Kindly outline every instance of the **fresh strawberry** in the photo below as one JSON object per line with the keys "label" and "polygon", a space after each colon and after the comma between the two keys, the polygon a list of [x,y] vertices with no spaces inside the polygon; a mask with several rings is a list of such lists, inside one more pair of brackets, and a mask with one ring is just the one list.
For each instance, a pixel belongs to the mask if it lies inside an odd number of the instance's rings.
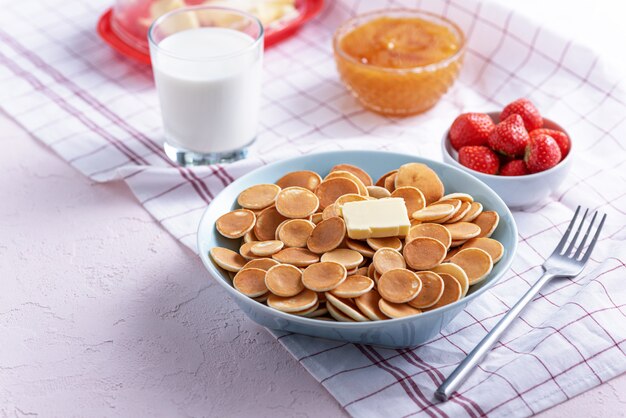
{"label": "fresh strawberry", "polygon": [[518,176],[525,175],[529,174],[529,172],[524,161],[520,159],[515,159],[517,160],[512,160],[502,166],[500,170],[499,174],[503,176]]}
{"label": "fresh strawberry", "polygon": [[503,110],[500,115],[500,120],[504,120],[513,114],[519,114],[523,120],[526,131],[542,128],[543,124],[543,119],[538,110],[531,101],[525,98],[521,98],[508,104]]}
{"label": "fresh strawberry", "polygon": [[514,114],[499,123],[491,133],[488,139],[488,145],[494,150],[511,157],[522,156],[528,143],[529,137],[528,133],[525,128],[521,116]]}
{"label": "fresh strawberry", "polygon": [[551,136],[557,143],[561,151],[562,158],[564,158],[569,152],[571,148],[571,144],[570,139],[566,133],[558,130],[543,128],[545,129],[536,129],[528,133],[531,137],[538,134],[543,134]]}
{"label": "fresh strawberry", "polygon": [[561,151],[556,141],[550,136],[543,134],[536,134],[531,139],[526,149],[524,159],[527,167],[530,173],[534,173],[546,170],[555,166],[561,161]]}
{"label": "fresh strawberry", "polygon": [[464,166],[477,171],[488,174],[497,174],[499,167],[499,157],[491,149],[485,146],[465,146],[459,150],[459,162]]}
{"label": "fresh strawberry", "polygon": [[449,138],[452,145],[458,152],[463,146],[478,145],[486,145],[490,133],[494,129],[495,125],[489,115],[481,113],[465,113],[458,116],[451,125],[449,132]]}

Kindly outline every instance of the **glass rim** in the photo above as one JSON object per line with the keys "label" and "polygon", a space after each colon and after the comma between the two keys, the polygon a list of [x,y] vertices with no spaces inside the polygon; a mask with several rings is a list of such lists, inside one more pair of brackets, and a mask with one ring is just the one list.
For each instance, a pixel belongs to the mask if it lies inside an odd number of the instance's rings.
{"label": "glass rim", "polygon": [[[265,31],[264,26],[258,18],[250,13],[238,9],[227,7],[204,5],[186,6],[173,10],[162,15],[153,21],[148,30],[148,39],[150,47],[153,47],[161,53],[180,60],[200,62],[219,61],[225,59],[238,56],[243,54],[258,47],[259,43],[263,42]],[[259,33],[251,44],[235,52],[214,56],[208,57],[190,58],[182,56],[162,48],[159,45],[154,39],[153,34],[157,27],[170,17],[188,12],[204,11],[220,11],[227,12],[248,18],[255,23],[259,30]]]}
{"label": "glass rim", "polygon": [[[395,8],[391,9],[380,9],[374,10],[354,16],[340,25],[335,32],[333,36],[333,49],[340,57],[353,64],[372,70],[383,72],[400,74],[432,72],[445,67],[454,62],[464,55],[466,48],[467,39],[465,34],[458,24],[444,16],[420,9],[404,8]],[[363,63],[347,53],[341,48],[340,41],[344,36],[360,25],[355,26],[351,31],[349,27],[364,18],[370,20],[376,17],[382,17],[397,13],[403,13],[412,14],[418,16],[427,16],[436,20],[449,26],[455,31],[460,43],[459,49],[452,55],[442,60],[428,64],[411,67],[399,68],[393,68]]]}

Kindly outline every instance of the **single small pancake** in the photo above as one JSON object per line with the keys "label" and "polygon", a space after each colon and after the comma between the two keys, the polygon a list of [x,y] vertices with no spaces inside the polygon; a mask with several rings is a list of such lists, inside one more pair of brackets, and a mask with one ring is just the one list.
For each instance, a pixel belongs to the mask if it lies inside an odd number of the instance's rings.
{"label": "single small pancake", "polygon": [[472,202],[469,210],[465,215],[460,221],[465,222],[471,222],[475,220],[480,214],[483,210],[483,205],[479,202]]}
{"label": "single small pancake", "polygon": [[298,247],[302,248],[306,247],[307,241],[315,227],[314,223],[310,221],[302,219],[292,219],[283,223],[277,230],[279,240],[283,242],[288,247]]}
{"label": "single small pancake", "polygon": [[416,297],[422,288],[422,282],[416,273],[406,269],[393,269],[382,274],[378,281],[377,289],[383,299],[393,303],[405,303],[410,301]]}
{"label": "single small pancake", "polygon": [[449,262],[456,264],[464,270],[468,278],[470,286],[478,283],[485,279],[491,271],[493,267],[493,263],[490,255],[484,250],[477,248],[468,248],[460,251],[451,258]]}
{"label": "single small pancake", "polygon": [[346,171],[331,171],[324,179],[324,181],[335,178],[345,178],[353,181],[357,185],[358,189],[358,195],[368,196],[368,193],[366,187],[362,181],[355,175],[350,172]]}
{"label": "single small pancake", "polygon": [[261,258],[257,259],[253,259],[247,262],[243,267],[244,269],[247,268],[256,268],[261,269],[266,271],[270,269],[272,267],[280,264],[279,262],[270,258]]}
{"label": "single small pancake", "polygon": [[301,316],[305,316],[309,317],[314,312],[318,310],[320,305],[319,300],[316,304],[309,308],[301,311],[291,312],[289,312],[293,315]]}
{"label": "single small pancake", "polygon": [[381,298],[378,292],[372,289],[368,292],[354,299],[355,304],[363,314],[373,321],[389,319],[380,309],[379,306],[379,301]]}
{"label": "single small pancake", "polygon": [[326,292],[335,288],[345,281],[347,277],[347,272],[345,267],[339,263],[331,262],[320,262],[309,266],[303,271],[302,282],[306,288],[318,292]]}
{"label": "single small pancake", "polygon": [[302,281],[302,272],[297,267],[286,264],[279,264],[267,270],[265,278],[265,283],[270,292],[279,296],[286,297],[294,296],[301,292],[304,288]]}
{"label": "single small pancake", "polygon": [[439,241],[435,239],[427,237],[419,237],[405,244],[403,251],[403,255],[408,265],[415,270],[429,270],[438,265],[442,262],[446,255],[447,251],[446,247]]}
{"label": "single small pancake", "polygon": [[252,253],[251,248],[255,245],[262,241],[249,241],[251,242],[243,243],[241,246],[239,250],[240,255],[247,260],[251,260],[259,258],[262,256],[258,256]]}
{"label": "single small pancake", "polygon": [[341,208],[335,203],[328,205],[323,211],[322,214],[322,220],[325,220],[334,217],[342,217]]}
{"label": "single small pancake", "polygon": [[245,243],[253,241],[258,241],[258,240],[253,230],[249,230],[243,237],[243,242]]}
{"label": "single small pancake", "polygon": [[376,271],[381,275],[388,271],[395,269],[402,268],[406,268],[406,263],[404,258],[401,253],[396,250],[389,248],[381,248],[375,252],[373,257],[372,262]]}
{"label": "single small pancake", "polygon": [[244,266],[246,264],[246,260],[242,256],[236,252],[226,248],[218,247],[213,247],[209,253],[214,262],[220,267],[227,271],[232,272],[237,272],[241,270]]}
{"label": "single small pancake", "polygon": [[254,233],[257,238],[262,241],[271,240],[275,239],[275,233],[278,226],[284,221],[288,219],[278,212],[275,206],[270,206],[259,213],[257,217],[256,223],[254,226]]}
{"label": "single small pancake", "polygon": [[443,293],[438,301],[434,304],[429,307],[428,306],[428,310],[433,310],[444,306],[457,301],[462,298],[462,290],[460,285],[456,279],[452,275],[445,273],[439,273],[440,276],[444,283]]}
{"label": "single small pancake", "polygon": [[341,298],[334,295],[332,293],[326,292],[327,302],[327,306],[330,305],[335,308],[342,313],[355,321],[360,322],[368,322],[369,318],[365,316],[361,313],[356,305],[353,300],[349,299]]}
{"label": "single small pancake", "polygon": [[320,254],[330,251],[338,247],[343,241],[346,234],[346,229],[344,219],[337,217],[333,217],[322,221],[316,225],[307,241],[307,246],[310,251]]}
{"label": "single small pancake", "polygon": [[295,296],[286,298],[272,294],[270,294],[267,300],[267,305],[280,311],[289,313],[307,310],[308,309],[314,306],[318,303],[318,298],[317,293],[307,289],[305,289]]}
{"label": "single small pancake", "polygon": [[317,318],[328,314],[328,310],[325,305],[322,306],[318,305],[317,309],[314,310],[308,313],[302,314],[300,315],[310,318]]}
{"label": "single small pancake", "polygon": [[392,175],[397,173],[398,170],[397,169],[388,172],[383,175],[376,181],[375,186],[382,187],[384,187],[385,182],[388,177]]}
{"label": "single small pancake", "polygon": [[268,292],[268,289],[265,284],[265,279],[266,271],[255,268],[248,269],[242,269],[236,274],[233,280],[233,286],[241,293],[252,298],[261,296]]}
{"label": "single small pancake", "polygon": [[354,250],[358,252],[365,257],[371,258],[374,254],[374,250],[368,245],[364,242],[359,240],[354,240],[346,237],[346,244],[347,248]]}
{"label": "single small pancake", "polygon": [[478,237],[490,237],[497,227],[499,222],[499,216],[497,212],[493,211],[483,211],[475,218],[473,222],[480,227],[481,231]]}
{"label": "single small pancake", "polygon": [[432,306],[438,302],[444,293],[444,280],[437,274],[430,271],[424,271],[416,273],[422,282],[422,288],[418,295],[412,300],[407,303],[414,308],[423,309]]}
{"label": "single small pancake", "polygon": [[337,171],[347,171],[353,174],[359,178],[363,183],[366,187],[374,185],[372,179],[368,173],[362,169],[356,166],[349,164],[338,164],[331,168],[330,172]]}
{"label": "single small pancake", "polygon": [[[331,303],[327,303],[326,306],[328,312],[336,321],[341,322],[357,322],[351,318],[338,309]],[[319,319],[321,318],[316,318]]]}
{"label": "single small pancake", "polygon": [[446,221],[446,223],[450,223],[450,224],[458,222],[468,213],[471,208],[471,203],[469,202],[461,201],[461,203],[460,207],[457,211],[451,218]]}
{"label": "single small pancake", "polygon": [[465,222],[456,222],[458,223],[448,224],[444,225],[450,233],[452,241],[467,240],[478,236],[482,232],[479,226],[473,223]]}
{"label": "single small pancake", "polygon": [[409,305],[405,303],[401,304],[392,303],[385,300],[382,297],[379,301],[379,308],[383,314],[391,318],[401,318],[415,315],[423,313],[421,310],[414,308]]}
{"label": "single small pancake", "polygon": [[362,195],[356,194],[348,194],[341,196],[335,201],[334,205],[340,208],[343,204],[350,202],[361,201],[367,200],[367,197]]}
{"label": "single small pancake", "polygon": [[309,220],[315,224],[316,224],[322,221],[323,219],[323,212],[318,212],[311,215]]}
{"label": "single small pancake", "polygon": [[367,276],[359,275],[352,275],[345,278],[347,279],[337,287],[330,291],[335,296],[343,298],[356,298],[370,291],[374,286],[374,281]]}
{"label": "single small pancake", "polygon": [[261,256],[263,257],[270,256],[276,253],[281,250],[284,246],[284,242],[277,240],[271,240],[267,241],[256,242],[252,245],[250,249],[251,253],[257,256]]}
{"label": "single small pancake", "polygon": [[255,226],[256,218],[255,214],[251,211],[246,209],[239,209],[227,213],[219,217],[216,222],[216,228],[222,236],[233,239],[242,237]]}
{"label": "single small pancake", "polygon": [[387,189],[391,194],[395,189],[395,180],[397,176],[397,173],[394,173],[385,179],[384,185],[385,189]]}
{"label": "single small pancake", "polygon": [[369,196],[378,199],[389,197],[391,196],[391,194],[388,190],[383,187],[377,186],[369,186],[365,188],[367,188]]}
{"label": "single small pancake", "polygon": [[315,191],[316,187],[320,184],[322,180],[320,176],[316,173],[312,171],[302,170],[304,171],[297,171],[288,173],[279,179],[276,184],[283,189],[290,187],[302,187],[307,189],[311,191]]}
{"label": "single small pancake", "polygon": [[338,263],[343,265],[347,270],[356,269],[362,263],[363,259],[363,255],[358,252],[357,251],[345,248],[339,248],[322,254],[320,260],[324,262],[325,261],[329,261]]}
{"label": "single small pancake", "polygon": [[453,263],[445,262],[436,267],[431,270],[438,274],[446,273],[454,277],[459,283],[461,287],[463,297],[467,294],[469,287],[469,280],[464,270],[459,266]]}
{"label": "single small pancake", "polygon": [[279,186],[275,184],[257,184],[246,189],[239,194],[237,201],[242,208],[256,210],[263,209],[275,203],[276,197],[281,190]]}
{"label": "single small pancake", "polygon": [[478,248],[483,250],[487,252],[491,257],[494,264],[500,260],[504,254],[504,248],[502,244],[498,241],[490,238],[484,237],[479,238],[474,238],[467,241],[461,248],[462,250],[468,248]]}
{"label": "single small pancake", "polygon": [[442,218],[448,216],[452,215],[455,211],[455,207],[450,204],[437,204],[429,206],[422,209],[412,213],[412,218],[423,222],[427,222],[437,220]]}
{"label": "single small pancake", "polygon": [[462,249],[459,247],[455,247],[457,248],[450,248],[444,260],[445,263],[449,262],[450,258],[452,257]]}
{"label": "single small pancake", "polygon": [[402,242],[399,238],[395,237],[389,237],[385,238],[370,238],[366,239],[367,244],[374,250],[378,250],[381,248],[391,248],[397,251],[401,251],[402,247]]}
{"label": "single small pancake", "polygon": [[420,190],[414,187],[410,186],[397,187],[391,194],[391,197],[403,198],[408,214],[411,214],[419,210],[423,209],[426,205],[425,197]]}
{"label": "single small pancake", "polygon": [[444,193],[444,186],[437,174],[431,168],[424,164],[420,163],[410,163],[402,165],[399,169],[395,181],[395,187],[398,188],[406,186],[413,186],[420,190],[423,194],[427,205],[437,201],[443,197]]}
{"label": "single small pancake", "polygon": [[451,199],[455,199],[470,203],[474,201],[473,197],[470,195],[466,193],[461,192],[457,192],[455,193],[451,193],[444,196],[439,200],[442,201]]}
{"label": "single small pancake", "polygon": [[306,218],[316,212],[319,206],[319,201],[316,195],[308,189],[300,187],[290,187],[280,191],[276,198],[276,208],[279,213],[287,218],[298,219]]}
{"label": "single small pancake", "polygon": [[285,248],[277,253],[272,255],[272,258],[280,262],[280,263],[291,264],[295,266],[300,267],[308,266],[315,263],[319,262],[319,256],[315,254],[304,248],[293,248]]}
{"label": "single small pancake", "polygon": [[254,300],[260,303],[265,304],[268,298],[271,293],[270,292],[266,292],[266,293],[258,297],[252,298]]}
{"label": "single small pancake", "polygon": [[336,177],[325,180],[319,184],[315,191],[315,193],[319,199],[319,206],[322,210],[333,203],[341,196],[347,194],[359,194],[359,187],[353,180],[343,177]]}
{"label": "single small pancake", "polygon": [[421,223],[410,228],[409,232],[406,237],[405,241],[409,242],[414,239],[420,237],[427,237],[435,239],[442,243],[446,248],[450,247],[452,241],[450,232],[443,225],[434,223]]}

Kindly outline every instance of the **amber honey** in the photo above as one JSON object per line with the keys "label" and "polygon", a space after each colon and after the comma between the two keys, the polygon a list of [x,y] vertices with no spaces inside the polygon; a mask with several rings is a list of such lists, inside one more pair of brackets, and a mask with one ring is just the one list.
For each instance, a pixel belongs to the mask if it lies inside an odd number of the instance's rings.
{"label": "amber honey", "polygon": [[365,107],[382,114],[400,116],[420,113],[432,108],[457,78],[462,63],[464,46],[464,37],[459,28],[450,21],[423,12],[402,10],[374,12],[353,19],[342,26],[335,35],[334,44],[336,63],[343,82]]}

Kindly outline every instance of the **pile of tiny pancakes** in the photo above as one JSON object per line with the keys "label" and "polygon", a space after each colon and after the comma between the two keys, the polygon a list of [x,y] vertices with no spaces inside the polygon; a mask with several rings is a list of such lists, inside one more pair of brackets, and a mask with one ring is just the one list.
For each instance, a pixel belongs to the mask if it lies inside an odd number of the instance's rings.
{"label": "pile of tiny pancakes", "polygon": [[[216,229],[224,237],[240,241],[239,253],[226,248],[213,247],[210,254],[215,263],[230,274],[234,288],[243,294],[279,311],[310,318],[348,322],[382,320],[409,316],[436,309],[464,298],[470,287],[484,280],[504,254],[503,245],[490,237],[498,225],[499,217],[496,212],[486,210],[467,193],[457,192],[445,195],[443,183],[432,169],[422,163],[409,163],[384,175],[374,183],[364,170],[349,164],[336,165],[325,178],[312,171],[291,172],[278,179],[275,184],[257,184],[241,192],[237,201],[240,208],[222,215],[216,222]],[[340,206],[347,202],[391,198],[403,198],[412,224],[406,236],[354,240],[348,237]]]}

